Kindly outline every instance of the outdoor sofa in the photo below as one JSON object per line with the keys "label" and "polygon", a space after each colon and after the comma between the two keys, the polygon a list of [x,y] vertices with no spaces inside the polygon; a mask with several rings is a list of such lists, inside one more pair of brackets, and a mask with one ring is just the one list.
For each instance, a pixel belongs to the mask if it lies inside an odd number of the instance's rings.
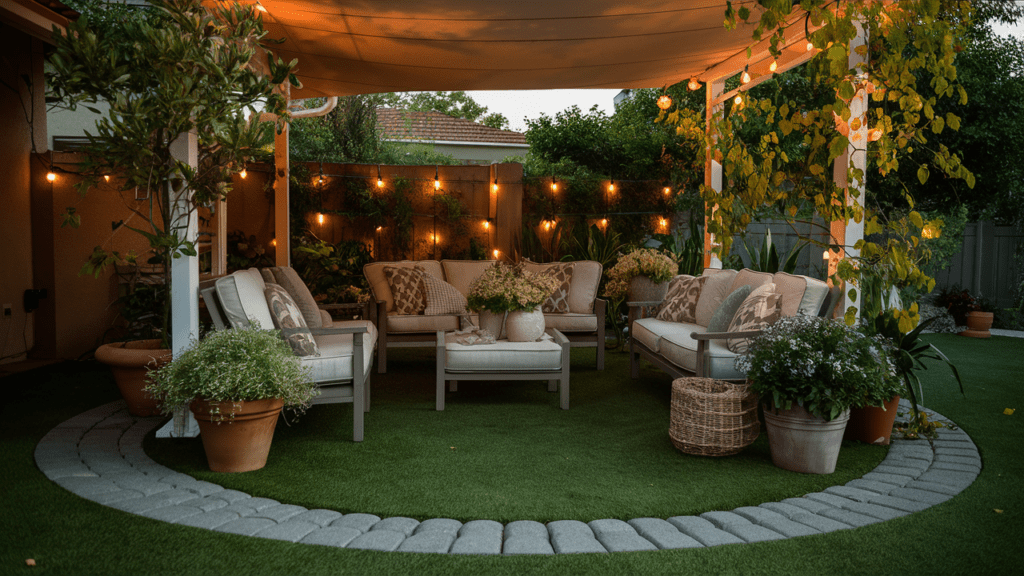
{"label": "outdoor sofa", "polygon": [[[831,316],[841,295],[841,288],[829,288],[825,282],[813,278],[781,272],[773,274],[744,269],[739,271],[733,270],[706,269],[700,278],[680,274],[671,280],[665,300],[661,302],[630,302],[630,369],[632,378],[638,378],[641,357],[674,378],[693,376],[739,381],[745,380],[745,374],[736,368],[735,360],[765,325],[785,316],[804,315]],[[652,310],[654,314],[644,318],[645,310]]]}
{"label": "outdoor sofa", "polygon": [[[494,260],[421,260],[417,261],[377,262],[364,265],[363,271],[372,292],[373,304],[369,314],[377,328],[377,371],[385,374],[387,367],[387,349],[395,347],[436,347],[438,331],[455,331],[477,323],[476,314],[460,313],[449,307],[445,313],[433,313],[436,306],[417,306],[409,303],[424,289],[401,279],[402,274],[394,269],[419,267],[434,280],[441,280],[464,297],[468,295],[472,284],[484,271],[495,264]],[[594,261],[574,261],[543,264],[526,262],[525,269],[532,272],[549,272],[554,266],[569,283],[560,304],[561,312],[545,312],[545,327],[556,329],[565,335],[572,347],[593,347],[596,351],[596,367],[604,369],[605,314],[607,302],[596,297],[602,273],[602,264]],[[432,281],[431,285],[450,292],[449,288]]]}

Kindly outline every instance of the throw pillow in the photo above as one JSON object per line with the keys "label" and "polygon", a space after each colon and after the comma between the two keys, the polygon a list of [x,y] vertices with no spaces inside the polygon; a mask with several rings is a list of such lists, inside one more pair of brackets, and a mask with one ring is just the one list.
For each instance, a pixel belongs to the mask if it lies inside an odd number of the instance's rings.
{"label": "throw pillow", "polygon": [[737,271],[733,270],[705,270],[703,274],[707,279],[701,289],[695,311],[696,325],[707,326],[710,322],[711,318],[720,307],[725,298],[729,296],[734,289],[730,288]]}
{"label": "throw pillow", "polygon": [[437,315],[460,314],[466,313],[467,300],[465,296],[450,284],[424,271],[421,276],[424,284],[426,304],[423,313],[427,315]]}
{"label": "throw pillow", "polygon": [[707,333],[718,332],[726,332],[728,329],[735,314],[748,296],[752,291],[751,287],[743,284],[730,294],[725,299],[713,315],[707,327]]}
{"label": "throw pillow", "polygon": [[703,276],[697,277],[682,275],[676,277],[670,282],[665,301],[655,317],[660,320],[675,322],[696,323],[695,309],[703,286],[708,277]]}
{"label": "throw pillow", "polygon": [[384,273],[392,293],[396,312],[401,315],[421,314],[426,307],[425,288],[422,269],[404,267],[384,266]]}
{"label": "throw pillow", "polygon": [[[728,328],[729,332],[756,330],[779,319],[781,315],[781,303],[782,295],[775,292],[775,283],[763,285],[749,294],[736,312]],[[750,343],[750,338],[729,338],[726,344],[730,351],[740,354],[746,353]]]}
{"label": "throw pillow", "polygon": [[281,331],[283,336],[297,356],[320,356],[320,351],[298,307],[288,292],[282,286],[268,283],[264,292],[275,328]]}
{"label": "throw pillow", "polygon": [[542,312],[547,313],[569,313],[568,299],[574,266],[574,263],[555,263],[549,265],[543,274],[554,277],[559,281],[559,285],[546,300],[542,303]]}

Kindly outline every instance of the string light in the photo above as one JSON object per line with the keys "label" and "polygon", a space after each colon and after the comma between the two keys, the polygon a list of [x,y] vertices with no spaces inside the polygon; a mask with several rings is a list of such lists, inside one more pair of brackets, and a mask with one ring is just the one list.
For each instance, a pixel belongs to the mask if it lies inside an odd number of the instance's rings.
{"label": "string light", "polygon": [[277,245],[277,243],[276,238],[274,239],[272,239],[270,243],[272,245],[270,246],[276,247]]}
{"label": "string light", "polygon": [[609,192],[614,192],[615,190],[615,185],[614,180],[611,180],[608,188]]}
{"label": "string light", "polygon": [[376,232],[381,232],[383,228],[381,227],[383,226],[379,226],[377,227],[376,228]]}
{"label": "string light", "polygon": [[499,192],[498,191],[498,180],[496,176],[495,178],[492,187],[492,191],[495,193]]}
{"label": "string light", "polygon": [[741,83],[745,84],[751,81],[751,77],[746,67],[745,68],[741,76]]}
{"label": "string light", "polygon": [[56,173],[51,170],[47,172],[46,177],[47,180],[52,183],[56,180]]}
{"label": "string light", "polygon": [[384,186],[384,184],[381,176],[381,172],[380,165],[378,165],[377,168],[377,186],[380,188]]}
{"label": "string light", "polygon": [[110,175],[104,175],[104,180],[109,183],[110,179]]}
{"label": "string light", "polygon": [[667,221],[663,216],[660,220],[660,226],[663,228],[667,226]]}
{"label": "string light", "polygon": [[488,220],[484,220],[482,223],[483,227],[485,230],[489,230],[490,228],[490,221]]}
{"label": "string light", "polygon": [[734,99],[734,104],[739,105],[741,105],[743,102],[742,96],[741,95],[737,95]]}
{"label": "string light", "polygon": [[496,249],[495,248],[492,252],[493,256],[495,259],[499,258],[500,254],[500,250]]}
{"label": "string light", "polygon": [[244,169],[240,171],[239,175],[241,179],[245,179],[247,176],[247,171],[243,168]]}
{"label": "string light", "polygon": [[552,191],[557,191],[558,187],[557,180],[553,175],[552,178],[551,187]]}
{"label": "string light", "polygon": [[438,171],[438,167],[436,166],[435,166],[435,175],[434,186],[435,190],[439,190],[440,188],[440,184]]}
{"label": "string light", "polygon": [[325,221],[325,215],[322,213],[318,213],[317,220],[318,220],[318,224],[323,225]]}
{"label": "string light", "polygon": [[669,195],[671,191],[670,188],[671,187],[665,187],[663,191],[665,195]]}
{"label": "string light", "polygon": [[689,90],[694,91],[698,90],[700,88],[700,84],[697,79],[694,77],[689,80],[689,81],[687,86]]}
{"label": "string light", "polygon": [[607,218],[602,218],[602,220],[600,222],[602,226],[607,226],[608,222]]}
{"label": "string light", "polygon": [[808,52],[813,50],[814,49],[814,45],[813,42],[809,41],[806,44],[806,49]]}
{"label": "string light", "polygon": [[778,66],[778,62],[773,60],[769,67],[770,72],[774,72],[777,70]]}
{"label": "string light", "polygon": [[543,224],[546,231],[550,231],[551,227],[551,221],[549,221],[545,220]]}
{"label": "string light", "polygon": [[666,110],[670,108],[673,102],[671,97],[667,94],[663,94],[658,98],[657,103],[658,108],[662,110]]}

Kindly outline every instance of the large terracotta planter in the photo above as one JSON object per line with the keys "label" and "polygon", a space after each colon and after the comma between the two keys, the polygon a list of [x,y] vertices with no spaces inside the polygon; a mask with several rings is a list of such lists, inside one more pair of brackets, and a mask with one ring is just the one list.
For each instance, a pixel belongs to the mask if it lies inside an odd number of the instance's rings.
{"label": "large terracotta planter", "polygon": [[963,336],[978,338],[990,338],[990,329],[993,323],[994,316],[993,312],[970,311],[965,318],[968,329],[959,334]]}
{"label": "large terracotta planter", "polygon": [[783,410],[768,406],[764,407],[765,426],[768,433],[770,447],[773,463],[780,468],[796,472],[818,474],[829,474],[834,473],[845,429],[849,418],[849,409],[836,418],[828,422],[811,414],[797,404],[793,404],[791,409]]}
{"label": "large terracotta planter", "polygon": [[143,417],[160,415],[156,400],[143,390],[147,384],[146,377],[149,371],[167,364],[171,359],[171,349],[161,349],[159,339],[104,344],[95,351],[95,359],[110,366],[116,383],[132,415]]}
{"label": "large terracotta planter", "polygon": [[514,311],[509,313],[506,322],[506,329],[508,340],[512,342],[534,342],[538,340],[544,332],[545,328],[545,319],[542,310],[538,307],[531,311]]}
{"label": "large terracotta planter", "polygon": [[883,445],[890,445],[892,432],[900,396],[896,396],[884,403],[884,408],[876,407],[852,408],[844,436],[844,440],[860,441],[868,444]]}
{"label": "large terracotta planter", "polygon": [[479,327],[483,330],[488,331],[496,339],[501,339],[505,330],[504,326],[506,314],[505,312],[498,313],[484,309],[479,311],[478,316]]}
{"label": "large terracotta planter", "polygon": [[648,276],[637,276],[631,279],[628,289],[627,296],[627,300],[631,302],[661,302],[664,298],[666,294],[669,282],[654,283]]}
{"label": "large terracotta planter", "polygon": [[[279,415],[283,406],[283,399],[274,398],[252,401],[230,402],[208,402],[204,400],[194,400],[190,407],[199,425],[201,437],[210,469],[215,472],[244,472],[256,470],[265,466]],[[220,414],[210,415],[210,405],[220,406]]]}

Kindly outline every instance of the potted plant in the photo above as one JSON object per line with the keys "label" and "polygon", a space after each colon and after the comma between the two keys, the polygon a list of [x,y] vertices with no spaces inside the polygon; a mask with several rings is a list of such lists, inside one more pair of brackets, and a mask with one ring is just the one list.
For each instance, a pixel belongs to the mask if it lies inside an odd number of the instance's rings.
{"label": "potted plant", "polygon": [[277,420],[283,406],[301,413],[319,391],[299,359],[277,331],[254,328],[217,331],[192,344],[168,364],[150,372],[146,391],[155,397],[163,413],[171,414],[178,409],[189,407],[199,424],[203,444],[211,470],[218,472],[243,472],[259,469],[265,466]]}
{"label": "potted plant", "polygon": [[675,260],[659,251],[651,248],[640,248],[620,256],[617,262],[608,272],[608,281],[605,288],[605,295],[612,300],[625,296],[631,301],[659,302],[664,299],[669,280],[678,273],[678,265]]}
{"label": "potted plant", "polygon": [[[247,113],[256,118],[257,108],[276,115],[281,126],[289,118],[286,100],[277,89],[292,77],[296,62],[286,63],[272,57],[262,44],[268,41],[259,13],[250,6],[235,4],[208,6],[197,0],[154,0],[134,16],[115,20],[85,15],[52,36],[55,46],[48,59],[47,87],[58,105],[71,110],[105,101],[110,111],[99,119],[81,149],[83,159],[75,168],[76,188],[80,194],[120,194],[133,216],[112,224],[115,231],[130,230],[147,238],[154,257],[148,261],[162,272],[163,295],[171,294],[171,260],[197,254],[195,240],[184,231],[194,228],[198,208],[211,206],[230,192],[231,172],[241,170],[265,133],[262,123],[247,120]],[[170,355],[170,299],[165,296],[161,302],[156,345],[140,354],[140,371],[156,356]],[[98,277],[109,265],[122,260],[118,252],[98,246],[81,269]],[[194,138],[195,164],[190,165],[176,148]],[[96,354],[101,360],[110,352],[121,358],[125,350],[148,346],[119,344]],[[78,227],[81,218],[72,207],[62,215],[62,226]],[[267,63],[267,73],[259,64]]]}
{"label": "potted plant", "polygon": [[[870,444],[883,445],[890,444],[899,401],[903,391],[904,383],[895,366],[896,349],[890,339],[876,335],[873,353],[876,362],[885,369],[882,378],[868,380],[860,402],[850,408],[850,416],[844,436],[844,440],[858,441]],[[871,330],[865,330],[870,336]]]}
{"label": "potted plant", "polygon": [[996,307],[992,301],[983,297],[977,297],[975,300],[975,308],[967,313],[966,319],[967,330],[961,331],[959,335],[976,338],[991,338],[990,330],[993,324]]}
{"label": "potted plant", "polygon": [[834,472],[850,408],[864,402],[865,391],[878,387],[889,372],[888,363],[879,361],[875,340],[837,320],[799,315],[781,319],[765,328],[752,342],[748,351],[737,359],[737,368],[746,372],[753,391],[761,397],[773,462],[779,467],[797,472],[827,474]]}
{"label": "potted plant", "polygon": [[541,305],[560,284],[554,276],[525,271],[523,263],[511,264],[500,262],[486,270],[471,284],[466,307],[479,313],[480,327],[493,335],[496,339],[501,337],[504,329],[510,341],[535,341],[544,333],[545,323]]}

